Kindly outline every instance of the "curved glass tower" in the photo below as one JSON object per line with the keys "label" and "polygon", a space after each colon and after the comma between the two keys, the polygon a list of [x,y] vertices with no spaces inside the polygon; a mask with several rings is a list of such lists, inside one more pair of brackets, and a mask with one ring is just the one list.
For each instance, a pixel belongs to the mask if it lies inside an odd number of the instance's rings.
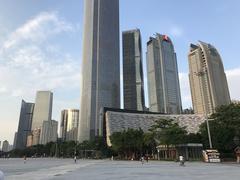
{"label": "curved glass tower", "polygon": [[97,135],[101,134],[102,128],[101,116],[100,112],[103,107],[120,108],[120,70],[119,47],[119,0],[85,0],[85,18],[84,25],[83,48],[82,71],[82,82],[81,101],[80,120],[78,134],[78,141],[81,142],[93,138]]}

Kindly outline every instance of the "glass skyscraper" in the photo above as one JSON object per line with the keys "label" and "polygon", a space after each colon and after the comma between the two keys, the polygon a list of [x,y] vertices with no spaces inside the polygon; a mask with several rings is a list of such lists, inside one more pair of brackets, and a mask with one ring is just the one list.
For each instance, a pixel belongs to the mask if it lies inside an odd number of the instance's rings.
{"label": "glass skyscraper", "polygon": [[79,110],[75,109],[69,109],[67,110],[62,110],[61,114],[61,118],[60,133],[62,135],[60,135],[63,141],[77,141],[78,128],[79,124]]}
{"label": "glass skyscraper", "polygon": [[142,57],[142,53],[141,36],[139,28],[134,30],[124,31],[122,36],[123,38],[123,81],[124,103],[124,107],[125,109],[142,111],[145,109],[144,90],[143,76]]}
{"label": "glass skyscraper", "polygon": [[16,143],[14,148],[18,149],[22,149],[26,148],[27,142],[27,137],[30,133],[31,131],[32,119],[34,107],[34,103],[29,103],[22,100],[20,114],[19,120],[18,129],[16,136],[15,143]]}
{"label": "glass skyscraper", "polygon": [[157,112],[169,114],[177,114],[181,113],[182,109],[180,93],[180,89],[178,71],[176,53],[175,53],[173,44],[170,38],[166,35],[156,34],[156,37],[151,37],[147,44],[147,64],[148,80],[149,102],[149,110],[153,112]]}
{"label": "glass skyscraper", "polygon": [[80,121],[78,135],[78,140],[81,142],[85,140],[88,140],[102,133],[101,110],[104,107],[120,108],[120,82],[119,37],[119,0],[85,0],[85,19],[84,24],[83,47],[82,70],[82,83],[81,100]]}

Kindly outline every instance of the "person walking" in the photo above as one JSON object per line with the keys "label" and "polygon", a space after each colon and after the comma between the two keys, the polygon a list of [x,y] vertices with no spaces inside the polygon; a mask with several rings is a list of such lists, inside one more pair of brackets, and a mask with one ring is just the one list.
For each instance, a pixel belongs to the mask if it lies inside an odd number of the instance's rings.
{"label": "person walking", "polygon": [[24,158],[24,164],[26,164],[27,159],[25,155]]}
{"label": "person walking", "polygon": [[180,166],[185,166],[184,163],[184,156],[180,155],[179,158]]}
{"label": "person walking", "polygon": [[75,155],[74,160],[74,162],[77,163],[77,157]]}
{"label": "person walking", "polygon": [[141,156],[140,160],[143,166],[144,162],[144,158],[145,157]]}

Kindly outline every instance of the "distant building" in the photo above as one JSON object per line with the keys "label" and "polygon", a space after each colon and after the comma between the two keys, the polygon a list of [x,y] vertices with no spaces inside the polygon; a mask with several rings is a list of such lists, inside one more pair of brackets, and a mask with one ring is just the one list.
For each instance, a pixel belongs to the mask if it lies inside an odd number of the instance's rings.
{"label": "distant building", "polygon": [[9,150],[9,143],[6,139],[4,142],[3,140],[2,151],[4,152],[8,152]]}
{"label": "distant building", "polygon": [[53,93],[49,91],[38,91],[36,96],[35,105],[33,113],[32,124],[32,128],[30,129],[34,130],[40,128],[40,130],[43,123],[43,121],[51,121],[52,115],[52,109],[53,97]]}
{"label": "distant building", "polygon": [[225,72],[224,71],[224,67],[220,56],[216,48],[211,45],[200,41],[198,45],[191,44],[190,51],[188,56],[189,62],[189,75],[191,91],[194,113],[199,114],[211,114],[215,112],[215,108],[221,105],[225,105],[230,104],[231,101]]}
{"label": "distant building", "polygon": [[34,107],[34,103],[29,103],[23,100],[22,99],[20,114],[19,120],[18,129],[16,137],[14,141],[15,141],[14,146],[15,149],[22,149],[26,148],[27,142],[27,137],[31,132],[32,120]]}
{"label": "distant building", "polygon": [[61,120],[60,131],[61,137],[63,141],[77,141],[78,130],[79,120],[79,110],[75,109],[70,109],[66,110],[62,110],[61,115]]}
{"label": "distant building", "polygon": [[168,36],[164,35],[156,34],[156,37],[151,37],[147,44],[147,62],[148,82],[149,102],[149,106],[150,111],[171,114],[180,114],[182,109],[179,80],[177,62],[176,53],[175,53],[173,44],[171,40]]}
{"label": "distant building", "polygon": [[139,28],[134,30],[124,31],[122,36],[123,38],[123,82],[124,104],[124,109],[135,110],[143,111],[145,109],[144,90],[143,72],[142,57],[142,51],[141,36]]}
{"label": "distant building", "polygon": [[99,114],[102,107],[109,107],[120,108],[120,70],[119,25],[119,0],[84,0],[85,6],[84,10],[85,12],[84,28],[82,73],[83,77],[81,95],[81,109],[80,122],[78,134],[78,141],[81,142],[85,140],[93,139],[101,133],[100,131],[102,123]]}
{"label": "distant building", "polygon": [[13,145],[9,144],[8,148],[8,152],[13,150]]}
{"label": "distant building", "polygon": [[39,144],[43,144],[44,145],[50,142],[56,142],[57,140],[57,134],[58,126],[58,122],[54,120],[50,120],[52,121],[44,121],[41,129],[40,139]]}
{"label": "distant building", "polygon": [[[40,144],[40,139],[41,129],[39,128],[37,128],[33,130],[32,133],[32,146]],[[27,143],[30,144],[30,143],[31,142]]]}

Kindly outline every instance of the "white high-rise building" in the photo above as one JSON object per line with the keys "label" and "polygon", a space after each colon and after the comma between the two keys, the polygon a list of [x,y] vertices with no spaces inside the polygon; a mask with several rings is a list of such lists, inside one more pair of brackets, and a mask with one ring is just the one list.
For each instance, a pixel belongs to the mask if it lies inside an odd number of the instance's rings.
{"label": "white high-rise building", "polygon": [[53,97],[53,93],[49,91],[38,91],[36,95],[34,111],[33,110],[32,126],[32,130],[40,128],[40,130],[43,123],[43,121],[51,121],[52,115],[52,109]]}
{"label": "white high-rise building", "polygon": [[40,143],[38,144],[42,144],[44,145],[50,142],[56,142],[57,140],[57,134],[58,126],[58,122],[54,120],[50,120],[52,121],[44,121],[41,129],[40,139]]}
{"label": "white high-rise building", "polygon": [[4,142],[3,140],[2,149],[3,152],[8,152],[9,150],[9,143],[6,139]]}

